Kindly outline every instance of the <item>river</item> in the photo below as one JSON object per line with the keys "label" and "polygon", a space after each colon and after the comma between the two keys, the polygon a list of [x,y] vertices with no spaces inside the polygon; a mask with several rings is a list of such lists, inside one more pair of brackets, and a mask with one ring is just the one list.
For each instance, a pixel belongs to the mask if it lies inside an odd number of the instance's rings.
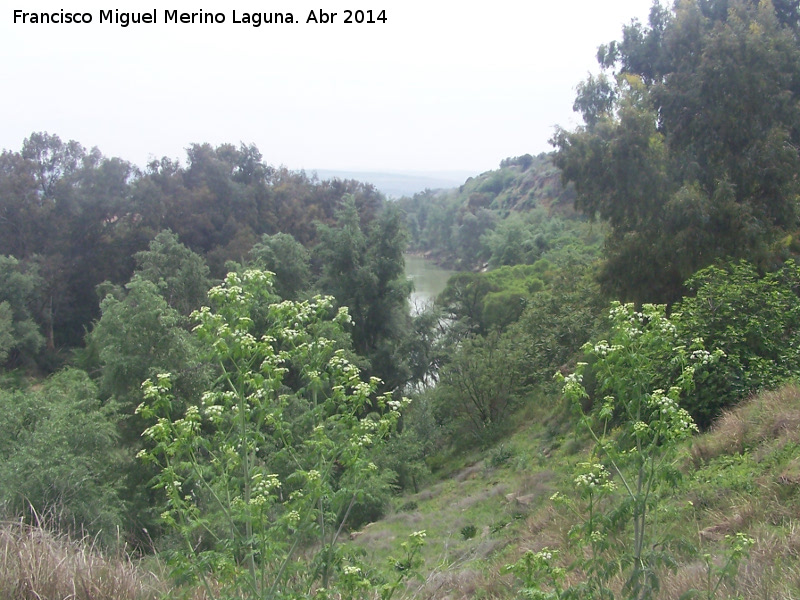
{"label": "river", "polygon": [[449,278],[454,272],[439,267],[429,260],[419,256],[405,254],[405,269],[406,277],[414,282],[414,291],[410,294],[411,313],[416,314],[433,301],[437,295],[443,291]]}

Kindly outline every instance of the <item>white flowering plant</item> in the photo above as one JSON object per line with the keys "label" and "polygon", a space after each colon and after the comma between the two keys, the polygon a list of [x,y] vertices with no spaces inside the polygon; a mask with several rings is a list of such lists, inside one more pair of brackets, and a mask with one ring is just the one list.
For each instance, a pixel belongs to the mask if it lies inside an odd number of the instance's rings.
{"label": "white flowering plant", "polygon": [[202,395],[201,406],[190,406],[182,417],[173,417],[172,376],[166,372],[143,384],[144,401],[137,411],[146,419],[156,421],[142,434],[150,444],[139,456],[160,469],[154,483],[166,496],[165,524],[176,532],[184,544],[174,555],[173,565],[185,577],[199,581],[210,598],[305,598],[315,589],[335,589],[338,579],[353,584],[355,571],[346,570],[340,542],[355,504],[366,494],[387,483],[373,463],[373,453],[395,429],[400,413],[408,401],[378,394],[379,380],[362,381],[360,372],[336,343],[319,332],[343,327],[349,318],[346,310],[335,310],[332,297],[319,297],[307,302],[273,302],[270,273],[259,271],[229,274],[224,282],[210,291],[211,306],[195,312],[195,333],[219,372],[216,384]]}
{"label": "white flowering plant", "polygon": [[[690,437],[698,428],[682,404],[694,387],[696,374],[718,361],[723,354],[719,351],[709,352],[704,348],[702,339],[696,338],[687,344],[679,336],[678,329],[667,316],[664,305],[644,305],[640,308],[616,302],[609,311],[611,325],[609,339],[587,344],[582,348],[586,358],[572,374],[555,376],[563,383],[563,394],[575,409],[579,428],[587,432],[594,442],[591,461],[579,464],[574,482],[580,500],[572,502],[560,496],[580,518],[570,533],[576,546],[589,548],[579,566],[588,578],[575,592],[593,598],[611,598],[612,594],[606,583],[621,572],[625,576],[628,598],[649,598],[658,588],[658,569],[671,565],[669,532],[660,530],[655,519],[661,497],[679,475],[674,465],[680,442]],[[590,369],[594,385],[592,399],[584,384],[584,377]],[[608,559],[611,547],[618,548],[616,559]],[[587,414],[583,408],[591,398],[593,407]]]}
{"label": "white flowering plant", "polygon": [[564,588],[564,580],[566,576],[566,569],[556,566],[558,551],[545,547],[539,551],[528,550],[514,563],[505,566],[503,570],[507,573],[514,573],[522,582],[522,587],[519,591],[519,596],[528,600],[560,600],[568,597]]}

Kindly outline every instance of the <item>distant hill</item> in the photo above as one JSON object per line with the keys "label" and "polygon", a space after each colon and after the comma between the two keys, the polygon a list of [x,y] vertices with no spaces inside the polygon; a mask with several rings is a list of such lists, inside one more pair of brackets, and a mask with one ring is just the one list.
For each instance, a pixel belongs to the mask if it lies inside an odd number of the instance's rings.
{"label": "distant hill", "polygon": [[553,254],[576,243],[581,252],[588,251],[592,257],[598,251],[602,236],[598,237],[599,228],[584,227],[585,218],[574,211],[574,186],[563,186],[560,170],[553,164],[552,155],[543,153],[535,157],[529,154],[504,159],[496,169],[470,177],[456,188],[430,190],[397,200],[397,205],[406,213],[410,249],[435,260],[439,265],[456,270],[472,270],[516,264],[532,264],[546,255],[555,261]]}
{"label": "distant hill", "polygon": [[405,196],[412,196],[427,189],[433,190],[446,188],[447,189],[461,186],[469,178],[477,174],[469,171],[396,172],[376,172],[316,169],[307,171],[311,173],[316,173],[320,180],[336,178],[344,180],[351,179],[373,184],[378,190],[390,198],[399,198]]}

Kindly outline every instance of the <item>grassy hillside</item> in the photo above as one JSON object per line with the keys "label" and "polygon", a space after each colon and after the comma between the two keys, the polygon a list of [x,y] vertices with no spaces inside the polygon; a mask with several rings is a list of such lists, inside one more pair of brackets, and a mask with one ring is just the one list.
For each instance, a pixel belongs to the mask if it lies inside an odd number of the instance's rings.
{"label": "grassy hillside", "polygon": [[[576,519],[567,506],[550,500],[556,492],[573,499],[575,466],[588,459],[589,441],[573,434],[560,415],[558,398],[551,405],[527,406],[519,416],[520,427],[506,441],[487,451],[451,457],[445,464],[443,477],[418,493],[397,498],[391,515],[351,534],[352,546],[362,549],[373,564],[383,564],[411,531],[426,530],[427,536],[421,578],[411,581],[403,597],[420,599],[515,598],[521,582],[503,569],[531,550],[560,550],[559,563],[567,568],[575,558],[569,543],[569,531]],[[684,445],[677,466],[681,475],[668,502],[658,516],[662,526],[683,541],[674,569],[663,569],[659,598],[674,599],[691,589],[699,590],[698,598],[800,598],[800,532],[797,517],[800,512],[800,387],[790,384],[776,391],[761,393],[721,417],[713,428]],[[3,598],[151,600],[160,597],[204,597],[199,591],[173,589],[166,578],[121,552],[104,558],[88,539],[77,543],[32,527],[7,522],[0,530],[0,594]],[[755,540],[736,571],[720,577],[730,556],[731,539],[740,532]],[[584,577],[579,570],[568,570],[567,582]]]}
{"label": "grassy hillside", "polygon": [[552,213],[573,215],[572,204],[575,195],[571,188],[566,188],[562,185],[561,172],[552,162],[552,157],[547,154],[541,154],[535,157],[528,155],[505,159],[498,170],[489,171],[467,180],[458,190],[458,195],[470,209],[483,208],[501,211],[527,211],[542,207]]}
{"label": "grassy hillside", "polygon": [[[520,416],[520,428],[506,441],[492,449],[452,458],[447,465],[451,472],[418,493],[397,499],[391,515],[351,535],[352,545],[363,550],[373,564],[383,564],[411,531],[427,531],[421,579],[411,581],[403,597],[420,599],[515,598],[521,582],[503,569],[529,551],[560,550],[559,563],[567,567],[576,558],[570,549],[569,532],[576,519],[567,507],[550,499],[557,492],[573,498],[575,465],[587,460],[588,441],[573,434],[557,416],[557,398],[554,406],[527,407]],[[658,516],[663,526],[684,542],[674,569],[663,569],[659,598],[677,598],[690,589],[699,590],[698,598],[800,598],[800,530],[797,519],[800,509],[800,387],[790,384],[776,391],[761,393],[721,417],[713,429],[684,445],[678,465],[681,476],[669,501]],[[164,577],[121,553],[103,558],[88,540],[73,542],[37,529],[9,523],[0,528],[0,595],[5,598],[55,598],[139,600],[180,596]],[[730,555],[731,539],[740,532],[755,540],[736,571],[719,578]],[[568,570],[567,582],[584,577],[579,570]],[[188,592],[198,599],[203,594]]]}
{"label": "grassy hillside", "polygon": [[[800,498],[800,388],[792,385],[756,396],[720,418],[715,427],[683,446],[673,495],[657,517],[679,541],[675,570],[663,569],[659,598],[677,598],[690,589],[700,590],[699,598],[800,598],[800,531],[797,520]],[[410,597],[432,599],[483,598],[514,598],[521,583],[513,575],[502,572],[505,565],[516,562],[527,550],[560,550],[560,565],[567,567],[576,558],[568,543],[575,516],[565,505],[550,500],[557,491],[569,500],[576,497],[574,481],[576,465],[588,460],[589,441],[571,433],[551,407],[528,408],[522,425],[511,438],[490,450],[451,462],[452,474],[418,493],[398,500],[393,514],[356,535],[356,543],[381,562],[399,538],[414,530],[427,530],[423,577],[410,591]],[[721,578],[735,533],[744,533],[756,541],[737,570]],[[578,581],[584,576],[579,570],[568,570],[567,581]],[[612,586],[621,589],[621,579]]]}

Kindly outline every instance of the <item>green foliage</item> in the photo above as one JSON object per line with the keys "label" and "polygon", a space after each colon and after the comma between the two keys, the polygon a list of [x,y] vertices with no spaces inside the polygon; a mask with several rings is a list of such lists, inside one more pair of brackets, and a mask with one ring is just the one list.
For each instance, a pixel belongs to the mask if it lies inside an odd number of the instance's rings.
{"label": "green foliage", "polygon": [[741,598],[737,595],[730,595],[730,592],[736,593],[736,578],[741,563],[749,556],[750,549],[756,541],[743,532],[739,532],[734,535],[725,535],[726,546],[724,550],[721,564],[709,553],[703,553],[702,558],[706,568],[705,590],[691,590],[681,596],[679,600],[688,600],[696,598],[703,598],[710,600],[717,598],[721,587],[726,583],[729,587],[729,593],[728,598]]}
{"label": "green foliage", "polygon": [[[689,437],[697,428],[688,412],[679,406],[681,401],[694,387],[695,375],[720,359],[721,352],[710,353],[704,349],[700,338],[695,339],[690,348],[683,344],[675,326],[665,315],[665,306],[644,305],[639,313],[633,306],[614,303],[610,311],[611,329],[610,339],[584,345],[596,383],[597,405],[592,413],[583,415],[583,403],[589,394],[581,382],[588,363],[580,363],[576,372],[564,378],[564,394],[580,415],[579,427],[590,435],[595,445],[590,462],[582,464],[574,481],[581,498],[570,506],[581,519],[571,532],[574,543],[587,551],[581,565],[587,576],[582,593],[591,598],[611,598],[608,581],[620,570],[624,573],[627,597],[639,599],[649,598],[659,590],[659,570],[672,565],[670,534],[658,526],[658,507],[678,475],[673,466],[679,443]],[[607,552],[614,545],[621,546],[617,559],[611,561]],[[618,486],[622,491],[622,498],[612,496]]]}
{"label": "green foliage", "polygon": [[[199,356],[196,344],[184,327],[188,320],[168,305],[156,284],[144,279],[135,277],[126,287],[122,299],[109,295],[101,302],[102,315],[89,337],[89,350],[96,357],[100,370],[99,385],[102,393],[116,402],[123,413],[130,416],[139,402],[141,381],[170,368],[178,380],[185,400],[198,378],[202,381],[205,371],[198,365]],[[129,442],[137,438],[141,429],[138,424],[133,425],[126,438]]]}
{"label": "green foliage", "polygon": [[554,241],[546,223],[552,218],[560,214],[575,216],[567,206],[573,196],[571,190],[562,187],[558,173],[549,156],[543,154],[536,157],[525,155],[504,160],[499,170],[487,172],[469,180],[458,189],[443,191],[428,191],[396,202],[406,214],[412,247],[417,250],[431,251],[444,263],[464,270],[475,269],[488,261],[494,266],[533,263],[550,247],[560,244],[566,240]]}
{"label": "green foliage", "polygon": [[782,24],[771,2],[680,2],[670,11],[654,5],[648,28],[637,22],[625,28],[622,41],[601,47],[598,56],[602,68],[614,71],[580,85],[576,108],[583,113],[585,125],[572,131],[559,130],[553,140],[557,150],[555,162],[563,171],[564,180],[575,182],[577,208],[588,215],[608,220],[612,227],[603,281],[605,288],[617,296],[639,302],[677,300],[683,293],[682,283],[699,269],[725,257],[747,259],[762,267],[786,257],[787,245],[799,222],[797,209],[800,125],[795,97],[800,75],[800,53],[794,32]]}
{"label": "green foliage", "polygon": [[540,257],[546,246],[546,239],[528,228],[523,220],[515,215],[509,217],[499,222],[494,230],[485,236],[484,241],[491,253],[489,264],[494,267],[505,265],[530,264]]}
{"label": "green foliage", "polygon": [[674,307],[673,321],[684,339],[703,338],[707,346],[723,350],[726,356],[704,378],[702,386],[695,390],[687,407],[700,425],[706,427],[726,407],[761,389],[772,389],[800,373],[800,348],[796,342],[800,329],[800,266],[789,260],[780,270],[760,276],[754,266],[745,262],[734,263],[724,268],[713,266],[699,271],[687,284],[693,295],[684,299]]}
{"label": "green foliage", "polygon": [[23,359],[32,360],[43,345],[44,339],[37,324],[34,320],[37,293],[41,285],[41,280],[35,270],[25,266],[13,257],[0,256],[0,366],[10,359],[18,365]]}
{"label": "green foliage", "polygon": [[99,402],[97,388],[83,371],[65,370],[53,375],[36,388],[0,389],[0,481],[0,507],[7,518],[25,517],[28,522],[36,523],[39,518],[58,529],[75,533],[89,532],[98,535],[106,542],[114,541],[122,518],[123,507],[116,475],[117,464],[115,414]]}
{"label": "green foliage", "polygon": [[438,437],[445,433],[461,443],[470,438],[476,439],[482,444],[491,444],[509,428],[508,417],[521,405],[532,386],[551,382],[553,370],[566,367],[593,332],[598,330],[603,304],[590,267],[575,263],[566,263],[560,268],[546,260],[540,260],[532,265],[507,266],[484,273],[460,273],[452,276],[436,303],[445,307],[453,320],[441,342],[439,380],[432,394],[437,422],[443,425]]}
{"label": "green foliage", "polygon": [[[383,485],[372,457],[374,450],[394,429],[402,403],[385,396],[375,397],[378,380],[361,381],[359,372],[332,340],[319,334],[332,323],[341,328],[350,320],[346,308],[335,312],[332,298],[317,297],[309,302],[285,302],[264,306],[272,299],[269,275],[256,270],[240,274],[230,273],[223,284],[208,292],[213,306],[196,312],[196,335],[221,373],[216,383],[203,394],[201,406],[190,406],[181,417],[175,414],[171,374],[162,374],[144,383],[145,402],[138,408],[143,417],[158,420],[143,434],[153,444],[141,455],[159,466],[156,486],[165,493],[168,505],[163,517],[184,543],[174,557],[175,568],[202,582],[209,592],[213,581],[223,597],[286,598],[309,593],[315,586],[330,590],[341,567],[340,585],[349,586],[346,565],[338,543],[355,506],[368,492]],[[379,414],[368,413],[370,406],[379,406]]]}
{"label": "green foliage", "polygon": [[754,539],[741,531],[733,535],[725,535],[727,546],[724,555],[724,562],[719,566],[715,564],[708,553],[703,557],[706,564],[708,576],[706,594],[708,600],[715,598],[720,587],[726,581],[730,583],[734,593],[736,589],[735,582],[740,564],[749,554],[750,549],[755,543]]}
{"label": "green foliage", "polygon": [[342,565],[340,569],[340,578],[337,586],[332,589],[323,587],[315,589],[312,597],[316,600],[331,600],[343,598],[358,600],[373,600],[378,597],[382,600],[390,600],[398,590],[403,590],[405,580],[414,577],[420,578],[418,571],[423,566],[422,550],[425,545],[426,531],[415,531],[404,541],[399,544],[399,556],[391,555],[388,560],[392,573],[387,577],[377,578],[370,572],[371,577],[365,573],[366,569],[355,563]]}
{"label": "green foliage", "polygon": [[352,337],[355,351],[369,360],[369,372],[379,377],[389,390],[403,387],[409,377],[408,365],[401,349],[410,329],[407,300],[412,284],[405,278],[403,253],[406,248],[405,232],[399,212],[388,208],[365,231],[362,227],[354,196],[344,196],[335,227],[319,224],[320,242],[314,251],[322,265],[322,273],[317,284],[322,291],[335,297],[338,305],[347,307],[352,319]]}
{"label": "green foliage", "polygon": [[168,230],[161,232],[151,241],[147,250],[134,254],[137,267],[135,273],[140,278],[154,283],[169,306],[182,315],[187,316],[204,302],[210,285],[209,270],[203,258],[179,242],[175,234]]}
{"label": "green foliage", "polygon": [[[141,276],[158,284],[170,306],[187,316],[199,304],[208,286],[206,261],[220,278],[225,272],[225,261],[244,262],[254,244],[265,234],[286,233],[308,247],[317,240],[316,222],[333,224],[336,207],[344,195],[352,194],[364,226],[374,220],[384,200],[373,186],[353,181],[319,181],[304,174],[268,166],[255,146],[194,144],[187,149],[187,165],[165,158],[151,161],[143,172],[119,158],[106,158],[96,149],[87,151],[81,144],[44,133],[35,133],[23,142],[22,151],[0,153],[0,255],[15,256],[29,271],[35,264],[41,282],[35,294],[35,317],[42,329],[48,350],[80,346],[91,323],[99,317],[95,288],[105,280],[119,286],[130,279],[137,261]],[[148,251],[148,242],[166,229],[175,235],[160,234]],[[192,256],[178,239],[197,255]]]}
{"label": "green foliage", "polygon": [[467,272],[461,272],[450,277],[445,288],[437,299],[437,304],[441,305],[452,320],[460,322],[468,329],[478,332],[485,332],[486,326],[483,316],[483,303],[486,296],[494,290],[490,281],[482,274]]}
{"label": "green foliage", "polygon": [[505,159],[501,161],[500,166],[502,168],[513,166],[519,166],[523,172],[532,166],[535,160],[533,156],[529,154],[525,154],[520,156]]}
{"label": "green foliage", "polygon": [[489,465],[496,468],[504,465],[514,457],[515,453],[513,448],[503,443],[502,443],[490,451],[488,458]]}
{"label": "green foliage", "polygon": [[493,330],[503,331],[519,318],[531,296],[539,292],[552,277],[552,266],[549,261],[541,260],[532,265],[505,266],[485,273],[458,273],[449,279],[446,287],[437,299],[437,304],[441,305],[452,320],[461,322],[462,325],[478,334],[485,334]]}
{"label": "green foliage", "polygon": [[531,297],[518,321],[508,329],[507,336],[519,340],[525,354],[526,380],[534,384],[544,384],[551,381],[553,372],[566,366],[579,354],[581,347],[601,329],[602,315],[606,307],[591,268],[577,264],[570,264],[555,273],[549,286]]}
{"label": "green foliage", "polygon": [[[144,444],[141,434],[146,425],[134,412],[141,399],[141,382],[162,372],[171,372],[177,399],[175,409],[179,410],[199,401],[200,395],[212,377],[211,368],[203,362],[196,339],[186,330],[188,319],[169,304],[163,293],[176,289],[171,283],[163,286],[134,274],[133,279],[124,288],[106,296],[101,302],[101,317],[87,338],[87,347],[81,359],[87,368],[94,370],[101,396],[110,406],[115,406],[121,416],[118,427],[120,450],[128,459],[120,467],[120,480],[125,485],[128,502],[127,528],[138,538],[144,527],[156,537],[159,530],[157,516],[161,502],[146,485],[156,473],[148,466],[132,459]],[[173,296],[172,301],[178,306],[189,307],[189,296]],[[168,281],[162,277],[158,279],[163,284]],[[141,542],[150,543],[146,536]]]}
{"label": "green foliage", "polygon": [[[463,340],[448,364],[442,368],[440,381],[435,391],[436,402],[440,420],[449,421],[456,432],[465,432],[471,438],[482,444],[491,444],[509,425],[507,419],[519,405],[524,392],[524,372],[523,349],[518,341],[493,333],[486,338],[472,337]],[[462,443],[467,441],[460,435]]]}
{"label": "green foliage", "polygon": [[398,557],[390,557],[389,562],[398,574],[396,582],[388,587],[384,586],[382,593],[382,600],[389,600],[401,581],[407,576],[418,570],[422,565],[421,550],[425,544],[426,532],[422,530],[409,534],[408,539],[400,544],[402,556]]}
{"label": "green foliage", "polygon": [[310,254],[291,234],[283,233],[278,233],[271,236],[264,235],[261,241],[252,248],[250,252],[251,261],[255,267],[275,273],[274,284],[276,294],[283,299],[291,300],[298,299],[301,293],[305,292],[311,285]]}
{"label": "green foliage", "polygon": [[392,483],[401,489],[418,492],[430,473],[426,460],[440,446],[442,434],[436,419],[431,390],[426,390],[414,395],[411,405],[404,411],[398,433],[391,437],[382,447],[376,457],[376,462],[383,471],[395,474],[396,478]]}
{"label": "green foliage", "polygon": [[522,586],[519,590],[519,597],[528,600],[559,600],[570,597],[568,592],[563,589],[566,570],[560,567],[554,566],[558,556],[558,552],[545,547],[540,552],[526,551],[515,564],[507,564],[504,568],[504,572],[512,573],[522,580]]}
{"label": "green foliage", "polygon": [[410,384],[421,388],[432,387],[438,379],[438,370],[447,359],[448,351],[446,337],[450,327],[449,322],[444,318],[442,310],[434,305],[428,305],[425,309],[411,317],[411,333],[402,348],[407,358],[410,371]]}
{"label": "green foliage", "polygon": [[6,300],[0,303],[0,363],[4,363],[15,343],[13,314],[10,305]]}
{"label": "green foliage", "polygon": [[514,173],[508,170],[500,170],[491,172],[488,177],[482,180],[476,188],[476,192],[481,193],[488,193],[494,196],[498,195],[514,178]]}
{"label": "green foliage", "polygon": [[545,209],[537,209],[524,213],[511,212],[508,217],[498,222],[494,230],[484,235],[482,242],[490,251],[489,265],[495,269],[504,265],[533,264],[543,258],[558,264],[578,258],[582,260],[593,260],[599,257],[603,238],[603,227],[586,223],[575,219],[549,214]]}
{"label": "green foliage", "polygon": [[477,533],[477,529],[475,525],[468,525],[461,528],[460,533],[462,539],[467,540],[471,539],[475,537]]}

